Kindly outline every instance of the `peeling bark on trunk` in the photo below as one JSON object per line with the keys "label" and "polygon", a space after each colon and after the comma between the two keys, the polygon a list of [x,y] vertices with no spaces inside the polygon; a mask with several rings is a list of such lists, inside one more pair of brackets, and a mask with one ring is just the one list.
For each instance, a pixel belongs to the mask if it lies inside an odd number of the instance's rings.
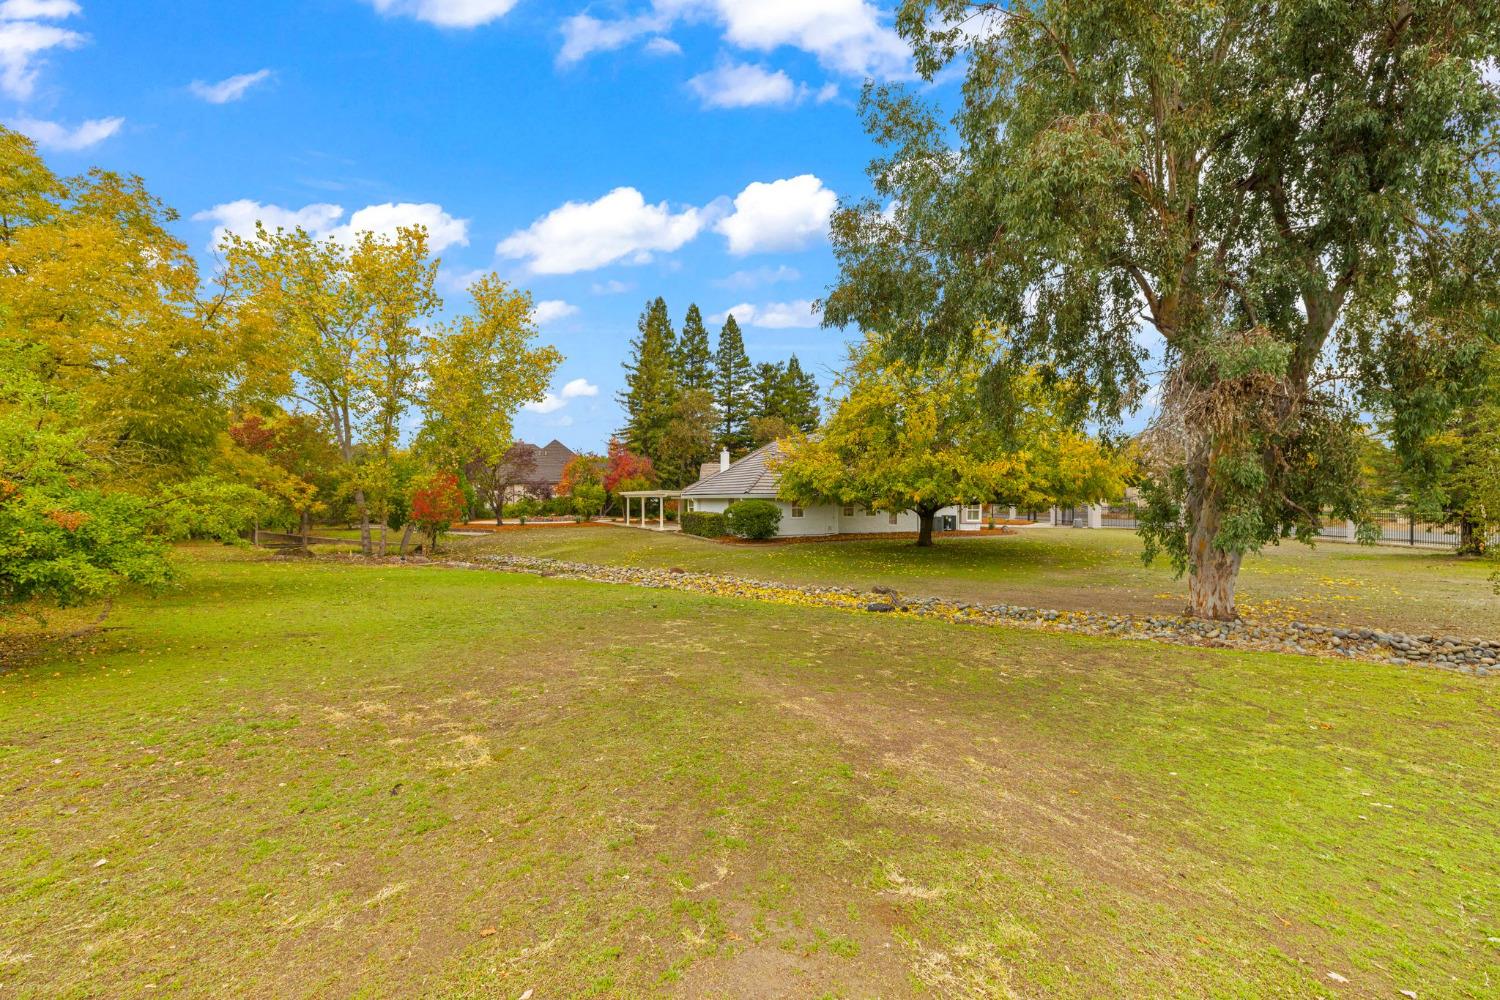
{"label": "peeling bark on trunk", "polygon": [[1237,578],[1243,554],[1222,551],[1214,544],[1220,528],[1220,511],[1215,497],[1204,493],[1200,484],[1188,500],[1189,525],[1188,553],[1190,570],[1188,614],[1205,619],[1228,621],[1238,618],[1235,600]]}
{"label": "peeling bark on trunk", "polygon": [[412,523],[408,521],[405,526],[399,544],[399,556],[404,560],[407,548],[413,529]]}

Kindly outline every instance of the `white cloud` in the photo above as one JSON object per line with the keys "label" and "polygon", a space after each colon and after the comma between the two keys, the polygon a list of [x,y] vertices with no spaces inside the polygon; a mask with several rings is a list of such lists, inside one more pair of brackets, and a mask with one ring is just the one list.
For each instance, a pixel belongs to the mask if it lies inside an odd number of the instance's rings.
{"label": "white cloud", "polygon": [[600,388],[583,378],[576,378],[565,384],[557,395],[547,391],[542,400],[525,404],[522,408],[528,411],[541,414],[550,414],[565,407],[571,399],[597,396]]}
{"label": "white cloud", "polygon": [[365,207],[355,212],[346,224],[330,230],[326,235],[351,243],[357,234],[368,231],[378,236],[393,237],[399,228],[421,225],[426,229],[431,253],[439,253],[453,245],[468,246],[468,220],[454,218],[435,203],[385,203]]}
{"label": "white cloud", "polygon": [[497,245],[496,252],[503,257],[525,259],[532,274],[564,274],[595,269],[620,261],[636,264],[649,262],[655,252],[673,252],[697,236],[708,220],[709,211],[689,206],[674,214],[666,202],[647,204],[638,189],[620,186],[594,202],[568,202],[535,221],[528,229],[515,231]]}
{"label": "white cloud", "polygon": [[806,92],[805,87],[800,87],[783,71],[777,70],[773,72],[755,64],[724,62],[712,70],[693,77],[687,83],[707,108],[737,108],[761,105],[788,105],[800,101]]}
{"label": "white cloud", "polygon": [[536,303],[533,310],[533,320],[538,326],[579,313],[578,307],[563,300],[543,300]]}
{"label": "white cloud", "polygon": [[822,324],[822,315],[810,300],[803,299],[789,302],[774,302],[759,306],[748,303],[739,304],[709,318],[709,322],[722,323],[732,314],[740,325],[770,329],[814,328]]}
{"label": "white cloud", "polygon": [[658,36],[651,39],[643,46],[643,50],[651,55],[664,56],[681,55],[684,51],[676,41],[664,36]]}
{"label": "white cloud", "polygon": [[801,276],[800,271],[783,264],[775,268],[763,267],[750,270],[740,270],[712,283],[718,287],[733,289],[748,289],[782,282],[798,280]]}
{"label": "white cloud", "polygon": [[572,63],[594,52],[614,50],[644,35],[663,31],[679,20],[708,20],[720,25],[725,41],[744,50],[767,52],[786,45],[811,53],[828,69],[857,77],[895,78],[910,75],[910,49],[886,23],[883,13],[868,0],[654,0],[651,11],[608,21],[579,14],[564,25],[564,46],[558,61]]}
{"label": "white cloud", "polygon": [[830,82],[821,87],[816,94],[815,99],[818,104],[823,104],[835,100],[839,95],[839,88],[837,84]]}
{"label": "white cloud", "polygon": [[531,412],[542,414],[552,413],[566,406],[566,401],[557,395],[547,391],[542,400],[530,402],[523,404],[522,409]]}
{"label": "white cloud", "polygon": [[58,123],[22,117],[11,121],[12,128],[31,137],[42,147],[63,151],[76,151],[88,148],[116,134],[125,122],[121,117],[87,120],[72,129]]}
{"label": "white cloud", "polygon": [[597,282],[591,285],[591,292],[596,295],[606,295],[619,294],[631,291],[636,288],[636,283],[613,279],[603,282]]}
{"label": "white cloud", "polygon": [[78,4],[69,0],[5,0],[0,6],[0,92],[18,100],[27,100],[33,93],[40,64],[39,55],[53,49],[73,49],[85,43],[88,39],[83,34],[43,21],[63,19],[81,12]]}
{"label": "white cloud", "polygon": [[599,393],[599,387],[589,382],[584,378],[576,378],[565,384],[561,392],[562,398],[569,399],[587,397],[596,397]]}
{"label": "white cloud", "polygon": [[211,237],[210,249],[217,249],[230,232],[246,237],[253,236],[257,220],[270,230],[301,228],[317,238],[334,238],[350,243],[358,233],[368,231],[380,236],[393,236],[399,227],[421,225],[427,228],[430,248],[435,254],[452,245],[467,245],[468,220],[454,219],[437,204],[391,203],[368,206],[357,211],[343,224],[338,224],[345,210],[336,204],[318,203],[294,209],[242,199],[196,213],[193,220],[217,222]]}
{"label": "white cloud", "polygon": [[379,13],[390,16],[405,16],[442,27],[463,28],[473,28],[499,19],[509,12],[518,0],[368,0]]}
{"label": "white cloud", "polygon": [[273,72],[269,69],[261,69],[254,72],[235,75],[215,83],[209,83],[199,80],[193,81],[189,86],[190,91],[200,98],[212,104],[223,104],[239,100],[253,87],[271,77]]}
{"label": "white cloud", "polygon": [[[579,13],[566,19],[562,25],[563,43],[557,58],[558,63],[565,66],[578,62],[594,53],[617,50],[646,35],[654,34],[670,25],[670,19],[649,14],[632,17],[606,20]],[[670,40],[662,39],[675,46]]]}
{"label": "white cloud", "polygon": [[785,44],[814,54],[825,67],[854,76],[896,77],[908,73],[909,49],[899,36],[882,22],[881,12],[867,0],[758,0],[754,4],[737,0],[712,0],[712,4],[725,27],[725,39],[743,48],[769,51]]}
{"label": "white cloud", "polygon": [[45,19],[60,19],[81,13],[81,8],[75,0],[5,0],[0,5],[0,20]]}
{"label": "white cloud", "polygon": [[829,218],[837,203],[837,196],[814,175],[806,174],[769,183],[753,182],[734,198],[734,211],[717,222],[715,230],[727,238],[730,253],[738,255],[767,251],[800,249],[826,233]]}

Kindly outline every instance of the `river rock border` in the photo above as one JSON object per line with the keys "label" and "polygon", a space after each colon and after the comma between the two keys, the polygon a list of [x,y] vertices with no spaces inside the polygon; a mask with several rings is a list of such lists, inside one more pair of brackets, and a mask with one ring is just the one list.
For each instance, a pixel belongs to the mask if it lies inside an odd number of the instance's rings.
{"label": "river rock border", "polygon": [[930,597],[905,597],[888,587],[857,588],[802,585],[672,569],[612,566],[519,555],[493,555],[466,566],[487,566],[507,571],[657,589],[667,589],[777,603],[822,606],[860,612],[895,614],[971,625],[1006,626],[1214,648],[1227,648],[1343,658],[1400,665],[1430,666],[1479,677],[1500,675],[1500,641],[1433,635],[1415,635],[1358,627],[1335,627],[1296,622],[1212,622],[1181,616],[1159,615],[1142,616],[1044,609],[1008,604],[981,604]]}

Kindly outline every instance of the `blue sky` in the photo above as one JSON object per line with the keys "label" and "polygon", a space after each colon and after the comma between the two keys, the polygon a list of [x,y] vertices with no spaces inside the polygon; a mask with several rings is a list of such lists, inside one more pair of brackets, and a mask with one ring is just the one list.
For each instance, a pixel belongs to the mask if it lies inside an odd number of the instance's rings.
{"label": "blue sky", "polygon": [[865,193],[864,167],[874,151],[853,109],[863,79],[902,79],[910,66],[885,9],[866,0],[647,0],[595,3],[524,0],[259,0],[253,4],[147,0],[0,0],[0,117],[38,139],[54,168],[70,174],[93,164],[142,175],[152,191],[181,213],[180,232],[210,271],[217,228],[296,223],[324,233],[425,221],[441,246],[445,299],[462,309],[464,276],[490,268],[531,291],[542,307],[542,333],[566,355],[549,402],[518,420],[518,434],[534,441],[557,437],[576,448],[600,448],[621,420],[615,399],[627,344],[646,298],[664,295],[678,324],[690,300],[715,317],[736,306],[752,360],[780,359],[795,351],[825,383],[842,354],[843,333],[819,327],[807,304],[824,293],[836,274],[824,231],[834,199]]}

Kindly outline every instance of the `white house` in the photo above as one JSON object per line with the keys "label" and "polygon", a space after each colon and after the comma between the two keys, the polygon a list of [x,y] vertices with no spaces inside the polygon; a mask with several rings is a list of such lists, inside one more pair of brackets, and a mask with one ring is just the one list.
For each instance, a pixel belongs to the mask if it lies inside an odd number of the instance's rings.
{"label": "white house", "polygon": [[[913,512],[892,513],[867,509],[854,505],[814,505],[803,507],[778,498],[778,475],[770,466],[770,459],[782,453],[776,442],[772,442],[731,463],[728,450],[722,451],[717,469],[705,468],[699,480],[680,491],[685,510],[723,513],[732,502],[748,499],[761,499],[774,502],[783,511],[778,534],[785,536],[831,535],[836,534],[918,532],[919,517]],[[935,527],[941,530],[946,522],[959,530],[978,531],[991,516],[999,521],[1009,516],[1009,510],[994,505],[975,504],[962,507],[953,506],[942,509],[935,519]]]}

